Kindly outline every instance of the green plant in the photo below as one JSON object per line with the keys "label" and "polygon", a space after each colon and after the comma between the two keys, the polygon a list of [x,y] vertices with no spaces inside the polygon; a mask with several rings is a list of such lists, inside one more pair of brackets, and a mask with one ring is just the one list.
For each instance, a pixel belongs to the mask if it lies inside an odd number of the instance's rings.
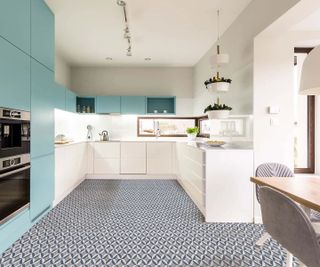
{"label": "green plant", "polygon": [[190,134],[195,135],[199,133],[199,128],[197,127],[191,127],[186,129],[187,134]]}
{"label": "green plant", "polygon": [[220,76],[218,71],[217,74],[217,75],[212,78],[209,78],[211,79],[205,81],[204,83],[207,89],[208,87],[208,85],[211,84],[221,82],[231,83],[232,81],[232,80],[227,78],[221,77]]}
{"label": "green plant", "polygon": [[204,113],[209,112],[207,111],[223,110],[230,110],[228,111],[232,110],[232,108],[224,104],[220,104],[220,101],[218,97],[217,101],[218,102],[213,104],[215,105],[209,105],[209,106],[205,108]]}

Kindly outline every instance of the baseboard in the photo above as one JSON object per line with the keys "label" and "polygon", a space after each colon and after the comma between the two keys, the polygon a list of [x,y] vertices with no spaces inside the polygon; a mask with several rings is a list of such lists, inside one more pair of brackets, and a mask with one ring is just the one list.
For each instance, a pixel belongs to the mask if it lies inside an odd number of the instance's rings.
{"label": "baseboard", "polygon": [[82,178],[75,184],[70,188],[67,190],[59,197],[53,201],[53,207],[54,207],[58,204],[67,196],[79,185],[87,178],[85,177]]}
{"label": "baseboard", "polygon": [[254,219],[254,223],[257,224],[262,224],[263,222],[262,221],[262,217],[258,216],[255,216]]}
{"label": "baseboard", "polygon": [[87,174],[86,177],[86,179],[117,179],[121,180],[122,179],[127,180],[134,179],[132,180],[139,179],[160,179],[169,180],[176,179],[176,175],[172,174],[142,174],[138,175],[134,174],[130,175],[132,174]]}

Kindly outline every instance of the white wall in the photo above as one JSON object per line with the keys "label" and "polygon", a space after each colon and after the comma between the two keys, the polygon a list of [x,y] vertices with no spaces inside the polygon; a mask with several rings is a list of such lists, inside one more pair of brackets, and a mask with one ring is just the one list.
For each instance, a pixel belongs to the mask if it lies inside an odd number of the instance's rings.
{"label": "white wall", "polygon": [[[259,37],[255,39],[254,62],[254,132],[255,160],[256,167],[260,164],[266,162],[279,162],[293,168],[293,156],[294,96],[294,75],[293,60],[294,54],[293,52],[294,44],[291,38],[284,33],[280,36],[264,37]],[[272,115],[268,114],[268,106],[275,106],[280,108],[280,114],[276,115]],[[271,125],[271,118],[278,120],[278,125]]]}
{"label": "white wall", "polygon": [[61,55],[56,52],[55,57],[55,81],[60,84],[68,88],[70,88],[70,82],[71,76],[70,67]]}
{"label": "white wall", "polygon": [[81,95],[121,95],[164,96],[177,96],[177,115],[184,115],[188,116],[193,114],[193,104],[192,100],[193,96],[193,69],[190,67],[106,67],[72,67],[71,72],[71,89]]}
{"label": "white wall", "polygon": [[[270,0],[266,1],[260,0],[253,0],[223,35],[221,39],[222,52],[227,52],[230,56],[230,63],[221,69],[221,75],[232,79],[232,83],[230,91],[225,94],[220,94],[221,100],[227,104],[233,107],[232,114],[253,114],[253,40],[255,36],[263,30],[282,14],[300,0]],[[194,113],[198,115],[202,114],[205,107],[215,101],[216,96],[211,95],[207,92],[203,83],[217,71],[210,68],[210,57],[216,53],[215,44],[203,57],[194,68]]]}

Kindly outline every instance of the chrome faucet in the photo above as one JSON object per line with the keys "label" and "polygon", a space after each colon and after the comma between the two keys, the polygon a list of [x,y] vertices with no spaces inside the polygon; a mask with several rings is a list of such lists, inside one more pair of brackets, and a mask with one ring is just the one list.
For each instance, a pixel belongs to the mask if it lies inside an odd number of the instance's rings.
{"label": "chrome faucet", "polygon": [[156,138],[159,138],[161,135],[161,131],[159,126],[159,122],[157,120],[154,125],[155,127],[154,126],[155,130],[155,134]]}

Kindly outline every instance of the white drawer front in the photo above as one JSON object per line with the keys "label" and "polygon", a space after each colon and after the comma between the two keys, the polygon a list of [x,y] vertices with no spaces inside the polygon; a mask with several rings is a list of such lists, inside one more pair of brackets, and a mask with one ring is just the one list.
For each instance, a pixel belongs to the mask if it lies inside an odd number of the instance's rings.
{"label": "white drawer front", "polygon": [[94,144],[94,157],[95,159],[108,158],[120,158],[120,143],[105,143],[99,142]]}
{"label": "white drawer front", "polygon": [[172,161],[170,157],[162,159],[152,158],[148,158],[147,161],[147,173],[150,174],[169,174],[173,173],[172,168]]}
{"label": "white drawer front", "polygon": [[142,142],[121,142],[121,158],[146,158],[146,143]]}
{"label": "white drawer front", "polygon": [[131,157],[133,158],[122,158],[121,161],[121,174],[145,174],[146,172],[146,159],[144,158],[135,158]]}
{"label": "white drawer front", "polygon": [[119,174],[120,172],[120,159],[95,159],[94,162],[94,173],[97,174]]}
{"label": "white drawer front", "polygon": [[167,142],[165,143],[159,142],[157,143],[147,143],[147,154],[148,158],[165,158],[169,156],[171,157],[172,155],[172,143]]}

